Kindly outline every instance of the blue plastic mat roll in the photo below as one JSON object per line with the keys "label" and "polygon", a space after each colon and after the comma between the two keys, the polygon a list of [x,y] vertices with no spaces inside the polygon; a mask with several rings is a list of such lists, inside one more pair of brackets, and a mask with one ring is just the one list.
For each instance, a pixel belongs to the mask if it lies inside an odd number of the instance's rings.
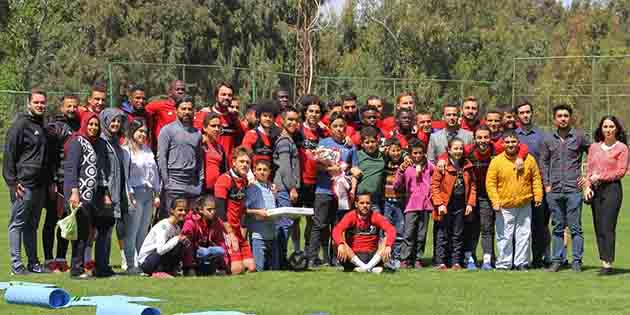
{"label": "blue plastic mat roll", "polygon": [[98,305],[96,311],[96,315],[161,315],[160,310],[157,308],[142,305],[127,303],[110,303],[106,304],[102,304]]}
{"label": "blue plastic mat roll", "polygon": [[20,304],[37,306],[51,308],[61,308],[70,302],[70,295],[65,290],[58,288],[51,288],[31,286],[9,286],[6,291],[4,298],[7,303],[16,304]]}

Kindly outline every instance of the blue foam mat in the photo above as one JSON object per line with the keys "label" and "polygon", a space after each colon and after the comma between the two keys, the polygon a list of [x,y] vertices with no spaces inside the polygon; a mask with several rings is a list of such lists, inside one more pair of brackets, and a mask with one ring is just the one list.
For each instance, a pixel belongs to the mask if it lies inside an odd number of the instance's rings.
{"label": "blue foam mat", "polygon": [[205,311],[207,312],[187,313],[179,313],[174,315],[254,315],[256,314],[251,314],[234,311]]}
{"label": "blue foam mat", "polygon": [[159,309],[154,307],[146,306],[137,304],[125,303],[108,303],[106,304],[98,304],[96,311],[96,315],[159,315],[161,314]]}
{"label": "blue foam mat", "polygon": [[113,295],[111,296],[95,296],[77,297],[73,297],[71,301],[64,307],[87,306],[97,306],[103,304],[116,303],[120,304],[125,303],[132,303],[136,302],[140,303],[159,302],[163,300],[153,298],[145,297],[136,297],[121,295]]}
{"label": "blue foam mat", "polygon": [[58,288],[31,286],[9,286],[6,290],[4,297],[6,302],[12,304],[17,304],[38,306],[56,309],[57,308],[62,308],[70,302],[70,295],[65,290]]}

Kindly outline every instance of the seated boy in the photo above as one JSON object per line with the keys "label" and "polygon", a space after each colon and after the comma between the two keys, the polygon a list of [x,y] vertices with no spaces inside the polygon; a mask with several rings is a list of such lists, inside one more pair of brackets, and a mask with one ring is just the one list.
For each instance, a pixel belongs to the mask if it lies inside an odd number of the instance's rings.
{"label": "seated boy", "polygon": [[185,248],[183,261],[184,273],[185,276],[205,275],[214,275],[218,270],[227,272],[226,267],[229,266],[229,258],[224,237],[225,230],[222,221],[216,216],[215,207],[215,201],[213,195],[206,195],[201,198],[199,210],[189,210],[181,233],[191,241],[191,246]]}
{"label": "seated boy", "polygon": [[[353,271],[379,273],[383,271],[383,262],[387,262],[391,256],[391,249],[396,237],[396,229],[385,217],[371,209],[371,201],[370,192],[358,193],[355,203],[356,210],[348,212],[343,218],[335,227],[333,231],[333,238],[338,247],[337,252],[338,259],[342,262],[345,272]],[[382,229],[385,233],[385,240],[379,243],[379,233]]]}
{"label": "seated boy", "polygon": [[271,167],[271,163],[269,160],[259,159],[254,164],[254,174],[257,181],[246,188],[246,206],[247,212],[246,221],[248,230],[251,234],[251,245],[255,262],[256,271],[270,270],[272,265],[273,258],[272,253],[273,240],[275,239],[275,223],[267,214],[267,210],[276,208],[275,196],[272,190],[270,181]]}
{"label": "seated boy", "polygon": [[182,261],[184,248],[190,246],[190,242],[186,236],[181,233],[180,225],[184,220],[188,206],[187,199],[176,199],[173,203],[173,208],[170,210],[169,217],[160,221],[150,230],[143,243],[138,256],[138,262],[143,273],[154,277],[163,278],[169,278],[176,275],[180,262]]}

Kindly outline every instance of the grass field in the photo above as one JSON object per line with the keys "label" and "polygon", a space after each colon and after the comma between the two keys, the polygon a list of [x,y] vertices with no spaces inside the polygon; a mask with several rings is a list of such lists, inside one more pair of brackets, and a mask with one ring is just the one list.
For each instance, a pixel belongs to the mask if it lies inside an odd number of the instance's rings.
{"label": "grass field", "polygon": [[[4,209],[0,221],[4,232],[0,234],[0,262],[0,281],[18,280],[49,283],[55,283],[75,296],[121,294],[162,298],[165,302],[153,304],[161,309],[163,314],[212,310],[233,310],[266,315],[326,313],[347,315],[354,314],[519,314],[625,314],[630,312],[630,218],[623,208],[618,227],[617,260],[618,274],[604,278],[597,276],[599,264],[593,230],[590,207],[585,206],[583,217],[585,237],[585,272],[577,274],[567,269],[553,275],[542,271],[518,272],[438,272],[428,268],[417,271],[404,271],[393,274],[346,274],[331,268],[300,273],[288,272],[267,272],[241,276],[205,278],[182,278],[167,280],[120,276],[109,279],[82,281],[70,280],[68,274],[52,274],[39,276],[13,277],[9,275],[9,260],[6,228],[9,215],[9,203],[6,188],[0,187],[0,207]],[[0,314],[95,314],[95,308],[78,308],[54,310],[6,304],[3,299],[0,303]],[[113,264],[119,264],[118,251],[114,250]],[[626,187],[630,187],[630,181],[626,181]],[[40,260],[43,254],[40,249]]]}

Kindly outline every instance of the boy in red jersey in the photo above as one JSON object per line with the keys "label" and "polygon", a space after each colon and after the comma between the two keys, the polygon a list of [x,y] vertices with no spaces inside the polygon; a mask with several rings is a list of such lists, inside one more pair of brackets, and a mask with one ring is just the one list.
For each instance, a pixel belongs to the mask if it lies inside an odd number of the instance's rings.
{"label": "boy in red jersey", "polygon": [[224,222],[226,233],[226,242],[231,262],[231,274],[237,274],[243,273],[246,271],[255,272],[255,265],[250,245],[242,232],[241,225],[242,218],[245,213],[245,190],[248,183],[247,178],[251,161],[249,152],[244,147],[238,147],[233,150],[232,167],[227,173],[223,174],[217,179],[214,190],[216,201],[216,209],[218,217]]}
{"label": "boy in red jersey", "polygon": [[[337,252],[338,259],[342,262],[345,272],[353,271],[379,273],[383,271],[382,264],[390,259],[392,247],[396,237],[396,229],[385,217],[378,213],[371,210],[371,200],[370,193],[359,193],[355,202],[356,210],[348,212],[343,218],[335,227],[333,231],[333,238],[338,247]],[[379,243],[379,233],[382,229],[385,233],[385,240]]]}

